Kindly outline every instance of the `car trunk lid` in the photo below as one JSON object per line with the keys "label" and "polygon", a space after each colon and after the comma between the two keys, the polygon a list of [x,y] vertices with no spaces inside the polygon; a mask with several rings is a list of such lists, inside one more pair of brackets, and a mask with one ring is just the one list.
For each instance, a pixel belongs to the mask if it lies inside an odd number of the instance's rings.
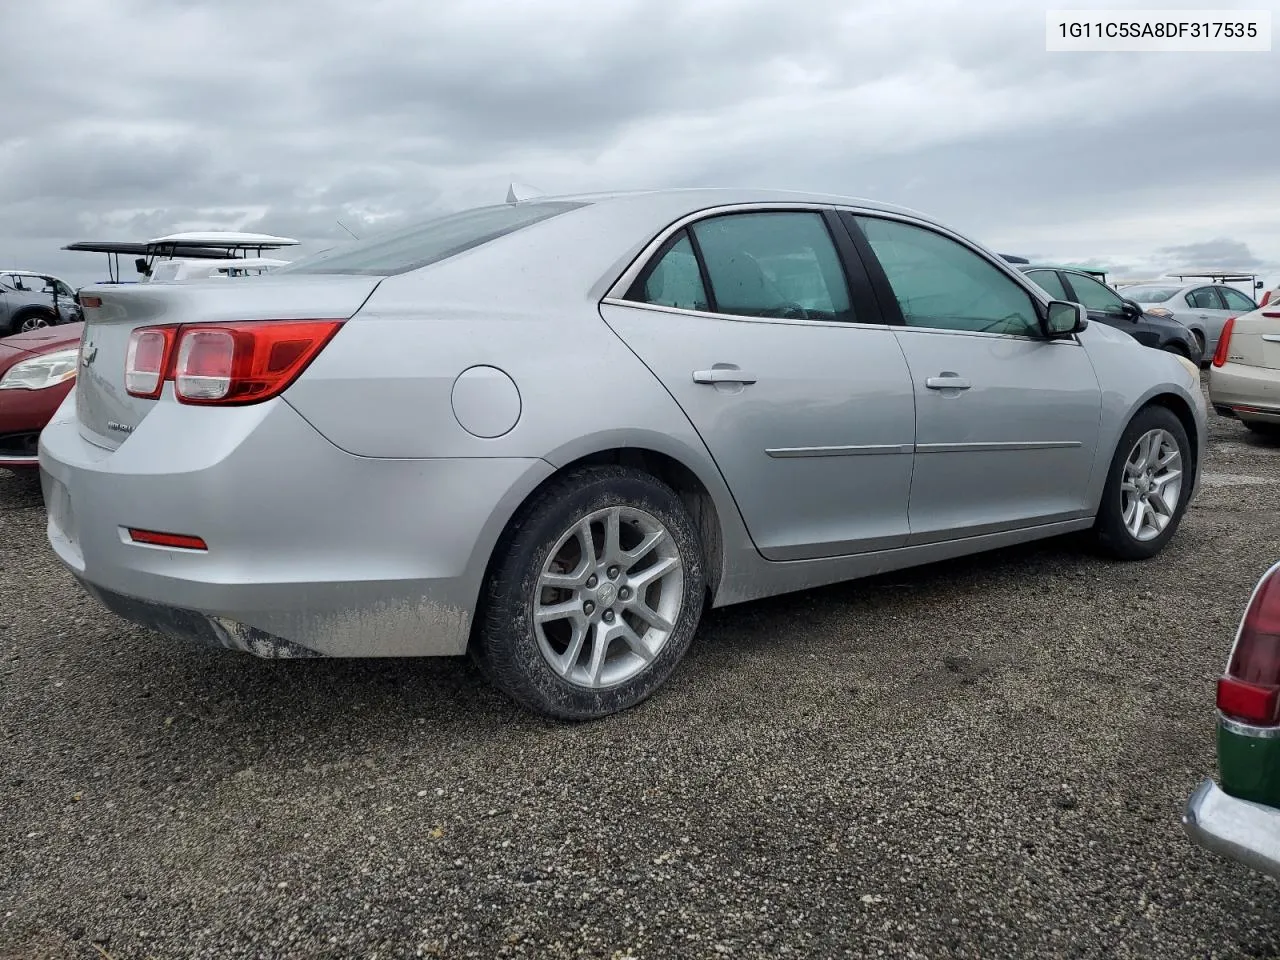
{"label": "car trunk lid", "polygon": [[245,278],[229,283],[224,280],[177,284],[143,284],[97,285],[80,291],[85,314],[76,392],[76,409],[81,435],[106,449],[116,449],[143,420],[156,403],[167,401],[144,399],[127,394],[124,381],[127,351],[131,332],[143,326],[261,320],[347,319],[356,313],[382,279],[377,276],[313,276]]}
{"label": "car trunk lid", "polygon": [[1273,369],[1280,369],[1280,310],[1263,309],[1235,318],[1227,353],[1228,362]]}

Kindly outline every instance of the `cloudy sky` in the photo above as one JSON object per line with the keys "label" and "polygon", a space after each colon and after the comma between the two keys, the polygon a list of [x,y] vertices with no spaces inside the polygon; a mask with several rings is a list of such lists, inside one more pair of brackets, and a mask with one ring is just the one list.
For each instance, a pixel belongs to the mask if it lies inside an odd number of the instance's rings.
{"label": "cloudy sky", "polygon": [[360,233],[408,216],[501,200],[513,178],[550,193],[655,186],[728,185],[813,190],[874,198],[919,208],[1006,252],[1100,264],[1134,276],[1214,264],[1280,274],[1280,53],[1046,53],[1045,7],[1229,7],[1276,10],[1277,0],[1128,3],[1008,0],[542,0],[35,0],[6,4],[0,52],[0,265],[54,271],[76,284],[102,278],[105,257],[58,251],[76,239],[143,239],[185,229],[244,229],[296,236],[313,248],[344,237],[336,219]]}

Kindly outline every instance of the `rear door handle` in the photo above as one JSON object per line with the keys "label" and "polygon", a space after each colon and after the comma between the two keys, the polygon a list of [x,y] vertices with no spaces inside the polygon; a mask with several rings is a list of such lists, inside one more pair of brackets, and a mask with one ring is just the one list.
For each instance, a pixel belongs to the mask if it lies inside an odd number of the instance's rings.
{"label": "rear door handle", "polygon": [[925,384],[927,388],[935,390],[965,390],[970,389],[972,385],[969,380],[950,373],[945,373],[939,376],[927,378]]}
{"label": "rear door handle", "polygon": [[692,375],[694,382],[704,384],[735,383],[747,385],[757,383],[757,378],[743,371],[732,368],[712,368],[714,369],[694,371]]}

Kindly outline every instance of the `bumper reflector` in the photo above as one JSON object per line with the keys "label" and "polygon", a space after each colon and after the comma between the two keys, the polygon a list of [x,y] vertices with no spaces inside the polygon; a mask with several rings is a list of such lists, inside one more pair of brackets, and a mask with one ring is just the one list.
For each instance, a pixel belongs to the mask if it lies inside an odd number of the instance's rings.
{"label": "bumper reflector", "polygon": [[207,543],[201,538],[196,536],[150,531],[133,528],[127,528],[130,539],[135,543],[157,546],[190,550],[203,551],[208,551]]}

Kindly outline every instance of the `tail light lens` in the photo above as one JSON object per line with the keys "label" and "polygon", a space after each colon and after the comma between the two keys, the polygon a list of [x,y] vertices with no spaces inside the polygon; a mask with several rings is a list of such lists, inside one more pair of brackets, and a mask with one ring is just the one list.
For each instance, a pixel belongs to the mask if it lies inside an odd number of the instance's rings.
{"label": "tail light lens", "polygon": [[1269,571],[1256,588],[1244,617],[1224,676],[1218,682],[1217,702],[1219,710],[1228,716],[1259,726],[1280,726],[1280,574],[1279,563]]}
{"label": "tail light lens", "polygon": [[1272,298],[1273,291],[1269,290],[1264,293],[1262,300],[1259,305],[1261,307],[1267,306]]}
{"label": "tail light lens", "polygon": [[1225,323],[1221,332],[1212,361],[1213,367],[1222,367],[1227,361],[1230,341],[1234,325],[1235,317],[1231,317]]}
{"label": "tail light lens", "polygon": [[[167,379],[174,382],[176,399],[187,404],[251,404],[271,398],[289,386],[331,339],[343,322],[339,320],[309,320],[301,321],[252,321],[188,326],[138,328],[131,339],[125,379],[132,395],[156,399]],[[165,343],[158,376],[155,383],[136,374],[137,390],[130,384],[135,365],[134,339],[139,341],[147,371],[152,371],[158,342],[156,334],[163,334]],[[142,387],[152,387],[151,392],[140,392]]]}
{"label": "tail light lens", "polygon": [[127,393],[133,396],[148,399],[159,398],[165,380],[175,334],[178,328],[173,326],[142,327],[132,332],[128,343],[126,358],[125,385]]}
{"label": "tail light lens", "polygon": [[1280,311],[1263,311],[1262,314],[1264,317],[1276,319],[1280,319]]}

